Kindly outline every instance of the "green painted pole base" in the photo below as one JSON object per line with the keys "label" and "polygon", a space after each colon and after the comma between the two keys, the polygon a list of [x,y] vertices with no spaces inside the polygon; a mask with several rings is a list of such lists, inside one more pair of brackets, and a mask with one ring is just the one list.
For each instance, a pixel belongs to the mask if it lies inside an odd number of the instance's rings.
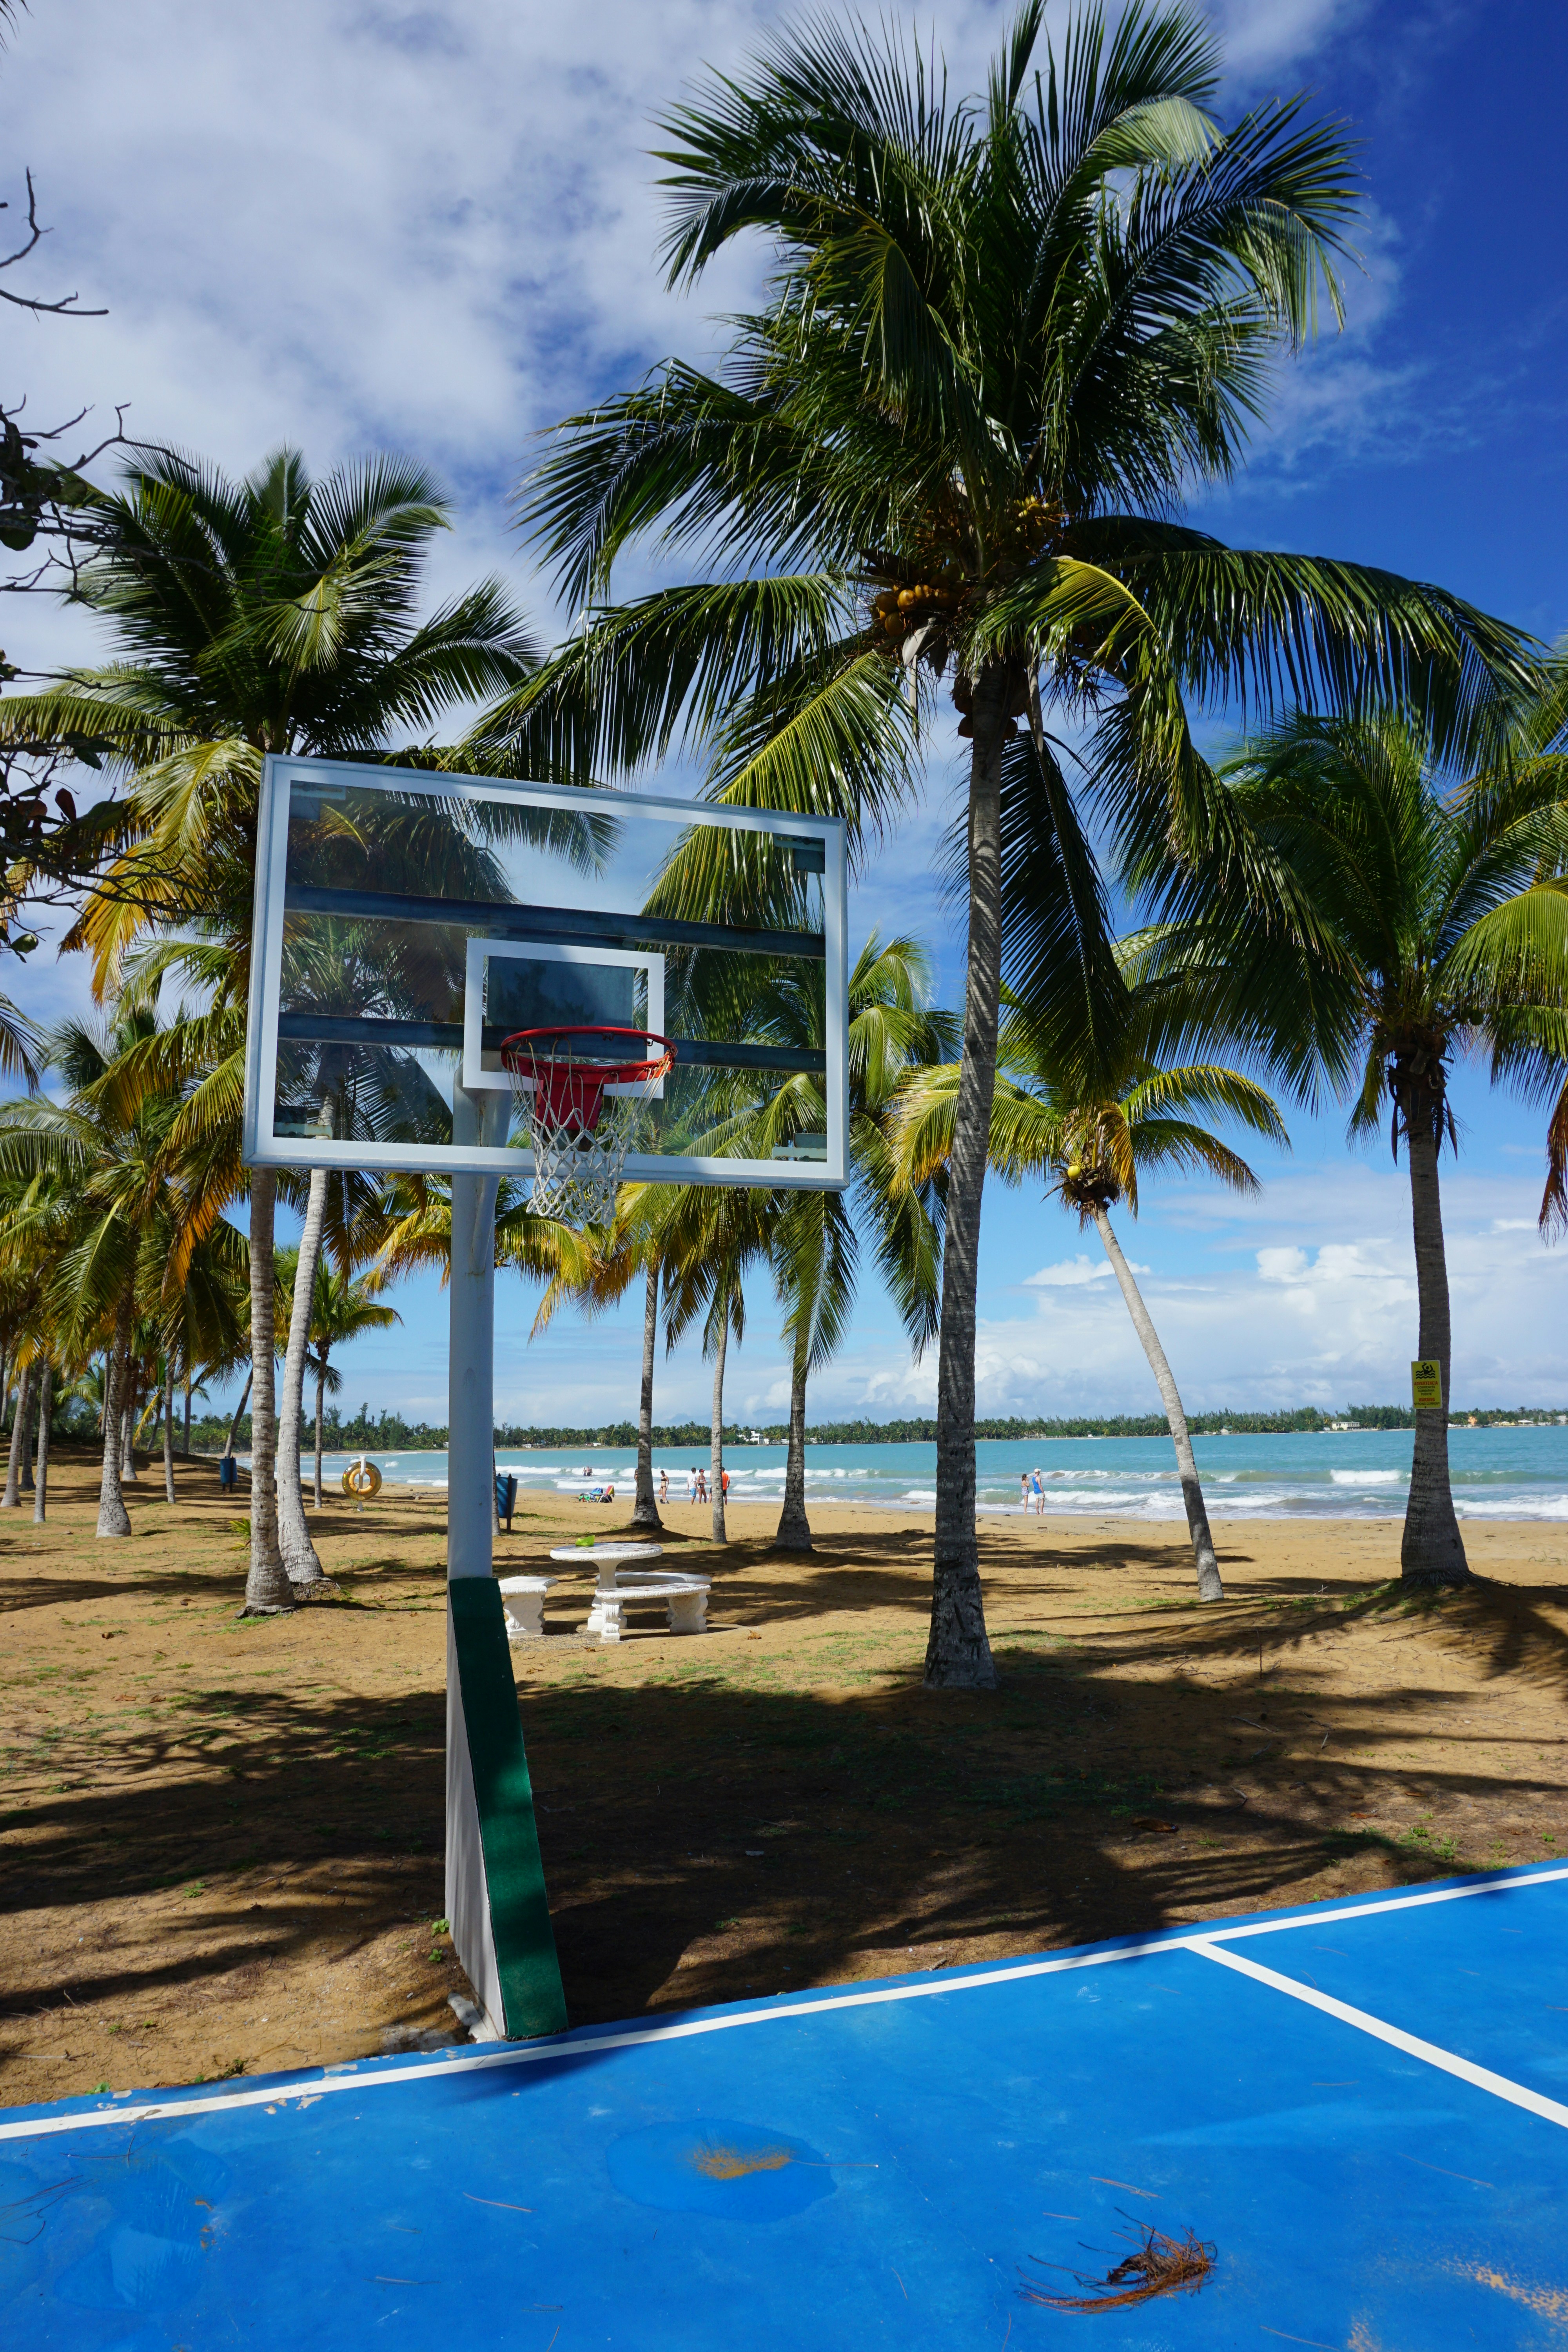
{"label": "green painted pole base", "polygon": [[548,1903],[500,1591],[490,1576],[462,1576],[448,1584],[447,1675],[447,1906],[454,1945],[495,2034],[509,2040],[565,2031],[568,2021]]}

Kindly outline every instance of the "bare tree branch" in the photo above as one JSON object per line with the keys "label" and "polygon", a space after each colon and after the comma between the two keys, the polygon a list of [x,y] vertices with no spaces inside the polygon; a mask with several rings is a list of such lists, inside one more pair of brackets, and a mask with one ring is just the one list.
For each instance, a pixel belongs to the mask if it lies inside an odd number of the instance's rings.
{"label": "bare tree branch", "polygon": [[[84,310],[79,307],[80,298],[77,292],[53,301],[18,294],[0,284],[0,299],[39,314],[62,315],[85,318],[107,316],[105,309]],[[8,269],[27,257],[48,232],[37,221],[36,191],[29,167],[25,174],[27,195],[27,237],[13,253],[0,258],[0,272]],[[10,209],[8,202],[0,201],[0,210]]]}

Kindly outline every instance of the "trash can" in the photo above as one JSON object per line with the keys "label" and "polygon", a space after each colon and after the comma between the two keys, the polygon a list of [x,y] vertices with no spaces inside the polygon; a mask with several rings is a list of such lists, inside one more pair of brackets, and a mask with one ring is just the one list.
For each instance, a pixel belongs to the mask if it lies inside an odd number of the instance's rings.
{"label": "trash can", "polygon": [[510,1533],[517,1497],[518,1481],[515,1475],[498,1473],[495,1478],[495,1497],[498,1526],[504,1520],[506,1531]]}
{"label": "trash can", "polygon": [[226,1454],[218,1461],[220,1491],[228,1491],[237,1489],[237,1460],[233,1454]]}

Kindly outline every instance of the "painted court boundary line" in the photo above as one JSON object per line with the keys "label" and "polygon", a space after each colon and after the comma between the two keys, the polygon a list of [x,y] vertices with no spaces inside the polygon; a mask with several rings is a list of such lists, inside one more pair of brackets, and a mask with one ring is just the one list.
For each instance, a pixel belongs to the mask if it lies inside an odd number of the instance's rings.
{"label": "painted court boundary line", "polygon": [[1568,2109],[1446,2051],[1219,1947],[1225,1941],[1396,1912],[1568,1880],[1568,1864],[1523,1877],[1500,1878],[1237,1926],[1157,1936],[1109,1949],[843,1994],[711,2017],[679,2020],[616,2033],[500,2045],[424,2064],[361,2074],[356,2063],[293,2086],[247,2089],[197,2100],[178,2097],[0,2125],[0,2142],[232,2111],[243,2107],[306,2107],[324,2096],[347,2093],[360,2095],[473,2071],[591,2058],[603,2052],[691,2038],[752,2025],[773,2025],[819,2014],[948,1995],[1180,1950],[1232,1967],[1493,2094],[1568,2126]]}
{"label": "painted court boundary line", "polygon": [[1244,1955],[1194,1939],[1186,1948],[1196,1954],[1287,1995],[1430,2065],[1568,2129],[1568,2107],[1329,1995],[1257,1963]]}

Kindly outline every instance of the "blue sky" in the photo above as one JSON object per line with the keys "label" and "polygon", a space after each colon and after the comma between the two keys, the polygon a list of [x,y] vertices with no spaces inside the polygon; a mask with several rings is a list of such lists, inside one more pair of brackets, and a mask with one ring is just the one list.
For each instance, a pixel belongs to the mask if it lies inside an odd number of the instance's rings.
{"label": "blue sky", "polygon": [[[446,474],[462,509],[432,578],[432,595],[496,569],[549,631],[561,619],[509,525],[508,502],[538,427],[634,377],[665,352],[705,357],[715,315],[746,296],[762,257],[731,257],[695,302],[665,295],[650,262],[658,226],[647,121],[704,61],[731,66],[777,9],[737,0],[603,0],[593,11],[487,0],[422,8],[384,0],[273,0],[267,9],[215,9],[205,0],[37,0],[0,69],[6,194],[31,162],[49,223],[47,276],[110,312],[91,323],[7,321],[0,379],[41,418],[130,401],[132,426],[243,469],[285,437],[321,467],[376,446],[406,448]],[[1227,108],[1306,85],[1362,139],[1367,204],[1346,331],[1281,367],[1275,406],[1241,479],[1193,515],[1231,541],[1348,555],[1434,580],[1551,639],[1568,628],[1568,559],[1563,530],[1568,284],[1562,260],[1558,105],[1568,63],[1568,15],[1467,0],[1225,0],[1211,10],[1228,44]],[[1385,1150],[1349,1153],[1340,1117],[1290,1114],[1292,1157],[1258,1157],[1264,1195],[1242,1205],[1194,1185],[1152,1192],[1126,1240],[1194,1406],[1398,1397],[1415,1343],[1407,1193]],[[1445,1184],[1455,1310],[1455,1395],[1463,1402],[1560,1402],[1567,1393],[1562,1288],[1568,1257],[1536,1240],[1542,1122],[1460,1072],[1463,1149]],[[1036,1197],[996,1192],[988,1202],[981,1280],[980,1401],[987,1412],[1147,1409],[1154,1391],[1094,1241]],[[637,1337],[630,1319],[558,1323],[531,1349],[531,1298],[504,1280],[498,1315],[497,1410],[509,1419],[590,1422],[632,1410]],[[960,768],[955,740],[934,742],[926,805],[863,883],[856,924],[913,927],[932,941],[951,1002],[962,965],[930,876]],[[363,1342],[343,1366],[353,1398],[445,1420],[445,1302],[427,1283],[401,1291],[402,1330]],[[816,1383],[815,1413],[929,1411],[935,1362],[912,1367],[888,1305],[868,1289],[842,1359]],[[785,1391],[773,1318],[761,1296],[728,1391],[737,1415],[777,1414]],[[80,618],[29,604],[6,614],[9,657],[43,667],[89,649]],[[1005,11],[952,4],[926,10],[959,85],[973,86]],[[44,1017],[84,1001],[79,963],[34,961],[25,998]],[[689,1349],[661,1374],[660,1416],[702,1411],[708,1375]]]}

